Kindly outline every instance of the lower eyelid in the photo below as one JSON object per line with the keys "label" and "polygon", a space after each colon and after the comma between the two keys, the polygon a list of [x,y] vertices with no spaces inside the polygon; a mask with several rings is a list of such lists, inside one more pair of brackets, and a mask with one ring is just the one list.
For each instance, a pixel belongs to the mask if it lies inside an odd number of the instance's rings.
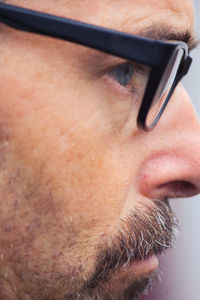
{"label": "lower eyelid", "polygon": [[119,83],[113,78],[107,74],[103,76],[104,83],[109,90],[110,90],[112,94],[114,94],[120,99],[123,101],[133,101],[136,103],[141,103],[142,99],[141,98],[141,94],[137,88],[130,84],[129,84],[126,86],[124,86]]}
{"label": "lower eyelid", "polygon": [[112,89],[112,92],[114,89],[114,92],[119,93],[122,95],[133,96],[133,87],[129,84],[126,86],[124,86],[119,83],[113,78],[107,74],[103,76],[103,78],[104,82],[109,89]]}

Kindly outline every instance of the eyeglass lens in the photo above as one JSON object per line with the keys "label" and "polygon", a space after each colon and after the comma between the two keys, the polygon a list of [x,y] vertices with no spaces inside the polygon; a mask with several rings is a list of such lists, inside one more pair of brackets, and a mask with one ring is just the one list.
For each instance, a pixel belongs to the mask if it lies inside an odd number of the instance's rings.
{"label": "eyeglass lens", "polygon": [[151,128],[157,119],[164,106],[170,92],[174,83],[179,67],[184,55],[184,50],[182,49],[178,49],[174,54],[174,55],[168,65],[161,80],[160,84],[157,91],[148,113],[146,120],[146,127]]}

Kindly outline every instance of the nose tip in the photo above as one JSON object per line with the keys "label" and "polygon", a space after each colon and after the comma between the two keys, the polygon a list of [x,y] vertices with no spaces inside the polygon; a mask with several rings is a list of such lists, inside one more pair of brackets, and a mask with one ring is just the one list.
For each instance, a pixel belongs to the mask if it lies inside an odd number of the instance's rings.
{"label": "nose tip", "polygon": [[190,197],[200,193],[200,158],[194,165],[194,161],[191,158],[182,156],[177,156],[173,154],[167,155],[168,154],[163,154],[158,156],[147,161],[143,166],[138,177],[138,186],[140,191],[144,196],[152,199],[175,198],[179,198]]}

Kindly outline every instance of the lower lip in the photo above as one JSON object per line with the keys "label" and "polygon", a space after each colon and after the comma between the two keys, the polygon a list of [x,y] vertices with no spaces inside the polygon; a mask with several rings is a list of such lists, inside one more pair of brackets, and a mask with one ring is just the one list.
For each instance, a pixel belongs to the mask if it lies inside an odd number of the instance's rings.
{"label": "lower lip", "polygon": [[151,256],[143,260],[134,261],[129,265],[129,269],[130,271],[132,270],[135,274],[139,275],[141,274],[146,275],[150,274],[154,272],[158,269],[159,261],[158,263],[158,258],[155,256]]}
{"label": "lower lip", "polygon": [[109,282],[109,288],[118,289],[123,288],[125,283],[127,283],[127,285],[131,284],[135,281],[143,279],[150,276],[154,273],[155,273],[158,268],[158,260],[156,256],[150,256],[143,260],[137,260],[133,261],[126,265],[125,265],[119,269],[113,274],[111,282]]}

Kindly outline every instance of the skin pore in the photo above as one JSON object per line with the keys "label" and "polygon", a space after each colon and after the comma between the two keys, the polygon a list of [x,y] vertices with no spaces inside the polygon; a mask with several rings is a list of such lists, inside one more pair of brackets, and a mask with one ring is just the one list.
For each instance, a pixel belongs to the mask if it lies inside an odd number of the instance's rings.
{"label": "skin pore", "polygon": [[[0,25],[0,65],[0,191],[1,195],[0,208],[0,299],[52,300],[81,299],[123,300],[134,299],[154,282],[157,266],[155,255],[159,254],[172,246],[176,228],[176,219],[166,198],[190,196],[199,192],[200,165],[199,160],[200,138],[200,127],[190,100],[182,85],[178,86],[169,104],[158,125],[153,131],[146,133],[137,128],[136,123],[138,103],[131,104],[128,89],[119,83],[109,72],[121,64],[127,62],[119,58],[114,58],[87,48],[58,40],[22,32]],[[23,1],[17,0],[9,3],[102,26],[134,33],[150,27],[166,26],[173,31],[193,33],[194,22],[192,1],[185,0],[183,6],[181,0],[138,0],[134,1],[54,0]]]}

